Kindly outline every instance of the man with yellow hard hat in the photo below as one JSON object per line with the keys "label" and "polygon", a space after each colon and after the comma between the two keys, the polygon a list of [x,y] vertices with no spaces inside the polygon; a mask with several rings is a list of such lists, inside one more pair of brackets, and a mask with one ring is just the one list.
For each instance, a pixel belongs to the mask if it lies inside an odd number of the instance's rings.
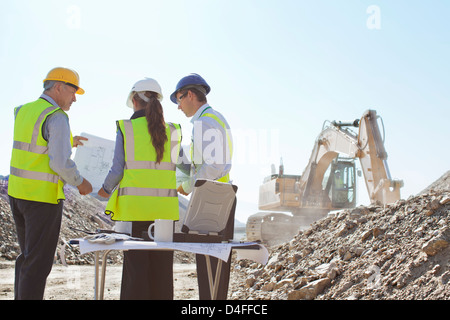
{"label": "man with yellow hard hat", "polygon": [[76,100],[75,94],[84,94],[84,90],[79,87],[79,77],[76,71],[66,68],[58,68],[51,69],[44,81],[44,91],[38,100],[15,108],[14,137],[8,188],[11,209],[15,222],[21,254],[16,258],[15,273],[15,299],[43,299],[46,280],[51,270],[60,232],[64,195],[63,187],[66,183],[77,187],[81,195],[92,193],[92,184],[81,176],[74,162],[70,159],[72,148],[82,144],[81,140],[87,140],[81,137],[72,137],[67,112]]}

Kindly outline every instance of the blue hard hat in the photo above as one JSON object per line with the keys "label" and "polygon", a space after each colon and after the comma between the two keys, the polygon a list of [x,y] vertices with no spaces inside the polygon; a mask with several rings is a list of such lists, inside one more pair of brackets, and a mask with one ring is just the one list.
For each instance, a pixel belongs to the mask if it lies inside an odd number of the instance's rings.
{"label": "blue hard hat", "polygon": [[176,87],[176,90],[171,94],[170,98],[173,103],[177,104],[176,97],[177,92],[182,89],[189,86],[189,87],[200,86],[204,88],[206,92],[206,96],[210,91],[211,89],[210,87],[207,83],[200,75],[193,73],[192,73],[187,76],[183,77],[178,83]]}

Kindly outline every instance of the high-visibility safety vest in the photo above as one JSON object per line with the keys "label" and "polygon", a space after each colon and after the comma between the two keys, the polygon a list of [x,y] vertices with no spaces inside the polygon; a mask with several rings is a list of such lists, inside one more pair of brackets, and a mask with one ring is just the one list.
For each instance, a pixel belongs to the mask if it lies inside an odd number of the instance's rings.
{"label": "high-visibility safety vest", "polygon": [[[211,109],[211,107],[207,107],[202,113],[199,117],[199,119],[202,117],[208,117],[214,119],[224,130],[226,134],[228,149],[229,147],[229,151],[230,161],[231,159],[233,150],[231,137],[230,136],[229,130],[224,122],[218,117],[215,114],[206,112],[209,109]],[[220,178],[216,180],[216,181],[228,183],[230,180],[229,172],[227,174]],[[195,167],[194,158],[194,152],[193,141],[191,144],[191,150],[190,148],[192,162],[193,162]]]}
{"label": "high-visibility safety vest", "polygon": [[179,220],[179,206],[176,188],[176,168],[181,142],[181,128],[179,124],[166,123],[167,140],[164,146],[164,154],[160,163],[156,163],[156,151],[152,144],[145,116],[130,120],[121,120],[117,122],[118,128],[122,132],[124,140],[125,164],[123,177],[118,186],[112,194],[107,204],[105,214],[111,214],[112,220],[127,221],[151,221],[159,219]]}
{"label": "high-visibility safety vest", "polygon": [[[48,116],[59,110],[64,111],[41,98],[36,101],[21,106],[20,109],[15,108],[15,114],[14,137],[12,154],[10,166],[10,173],[8,187],[8,194],[15,198],[33,201],[56,204],[60,200],[65,198],[63,190],[64,183],[56,172],[51,169],[49,164],[50,160],[48,153],[48,142],[43,138],[42,131],[42,127]],[[71,143],[73,146],[73,140],[71,134]]]}

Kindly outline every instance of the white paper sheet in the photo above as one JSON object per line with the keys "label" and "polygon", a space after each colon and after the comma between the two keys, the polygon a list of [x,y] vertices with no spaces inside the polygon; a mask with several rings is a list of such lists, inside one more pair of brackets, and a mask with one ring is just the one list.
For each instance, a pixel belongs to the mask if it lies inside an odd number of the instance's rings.
{"label": "white paper sheet", "polygon": [[87,179],[92,184],[93,192],[97,192],[101,188],[105,178],[107,175],[111,167],[114,154],[115,145],[115,141],[109,140],[86,133],[82,133],[79,135],[88,138],[88,141],[82,140],[83,146],[78,146],[75,153],[74,160],[81,175]]}

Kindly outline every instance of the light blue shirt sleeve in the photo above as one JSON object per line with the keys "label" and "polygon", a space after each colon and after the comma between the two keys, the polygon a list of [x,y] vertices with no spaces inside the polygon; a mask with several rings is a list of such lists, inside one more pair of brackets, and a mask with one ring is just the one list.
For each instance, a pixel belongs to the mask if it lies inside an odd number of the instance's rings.
{"label": "light blue shirt sleeve", "polygon": [[191,164],[190,160],[187,155],[183,148],[180,148],[179,157],[179,162],[176,166],[182,173],[186,175],[190,175]]}
{"label": "light blue shirt sleeve", "polygon": [[116,141],[112,166],[103,184],[103,188],[106,193],[111,194],[114,189],[119,183],[123,177],[125,164],[124,141],[122,132],[119,130],[117,130]]}
{"label": "light blue shirt sleeve", "polygon": [[68,116],[62,111],[57,111],[49,116],[45,122],[43,136],[48,142],[48,153],[50,160],[49,164],[51,169],[57,173],[65,183],[75,186],[79,186],[83,181],[83,179],[79,172],[75,163],[71,158],[72,148],[70,141],[71,140],[70,136],[71,134]]}

